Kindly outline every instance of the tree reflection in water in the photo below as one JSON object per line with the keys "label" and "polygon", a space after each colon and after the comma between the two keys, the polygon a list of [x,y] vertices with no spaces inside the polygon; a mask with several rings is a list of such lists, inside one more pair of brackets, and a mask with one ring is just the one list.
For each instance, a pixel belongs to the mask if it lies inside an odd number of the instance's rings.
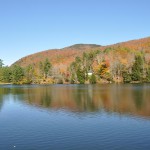
{"label": "tree reflection in water", "polygon": [[10,86],[0,87],[0,110],[3,106],[4,101],[7,95],[11,95],[14,100],[22,101],[22,102],[41,107],[49,108],[54,109],[66,109],[71,111],[84,112],[94,112],[98,111],[103,110],[110,112],[116,112],[122,114],[127,114],[138,115],[146,117],[150,117],[150,84],[111,84],[107,85],[61,85],[39,86]]}

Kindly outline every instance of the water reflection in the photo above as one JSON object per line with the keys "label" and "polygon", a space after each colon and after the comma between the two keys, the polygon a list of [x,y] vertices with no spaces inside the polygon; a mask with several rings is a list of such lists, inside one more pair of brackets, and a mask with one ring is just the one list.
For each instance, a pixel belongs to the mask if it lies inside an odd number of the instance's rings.
{"label": "water reflection", "polygon": [[147,117],[150,117],[150,84],[141,84],[134,85],[136,84],[117,85],[114,84],[110,85],[62,85],[40,86],[0,86],[0,109],[2,109],[4,101],[6,100],[6,96],[8,95],[12,97],[12,99],[21,101],[32,105],[49,108],[54,109],[67,109],[71,111],[78,112],[94,112],[98,111],[102,109],[109,112],[116,112],[122,114],[129,114]]}

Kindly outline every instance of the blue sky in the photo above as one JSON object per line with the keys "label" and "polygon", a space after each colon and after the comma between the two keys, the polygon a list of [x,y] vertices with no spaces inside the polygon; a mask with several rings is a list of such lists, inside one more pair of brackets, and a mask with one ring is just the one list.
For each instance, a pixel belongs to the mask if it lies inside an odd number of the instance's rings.
{"label": "blue sky", "polygon": [[58,48],[62,48],[68,46],[79,43],[97,44],[104,45],[116,43],[150,36],[150,0],[0,0],[0,59],[2,59],[6,65],[10,65],[21,57],[37,52],[48,49]]}

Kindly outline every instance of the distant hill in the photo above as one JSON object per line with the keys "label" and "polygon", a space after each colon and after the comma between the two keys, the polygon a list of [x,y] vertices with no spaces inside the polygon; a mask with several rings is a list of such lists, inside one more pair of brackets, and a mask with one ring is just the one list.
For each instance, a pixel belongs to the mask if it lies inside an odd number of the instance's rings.
{"label": "distant hill", "polygon": [[112,49],[116,49],[114,48],[121,47],[131,49],[134,51],[142,51],[146,53],[150,54],[150,37],[147,38],[144,38],[136,40],[129,41],[115,44],[106,46],[104,46],[93,44],[77,44],[67,47],[60,49],[51,49],[43,51],[30,55],[24,57],[15,62],[13,65],[16,64],[21,66],[24,67],[28,66],[29,64],[33,64],[37,65],[40,61],[44,61],[46,57],[47,58],[50,60],[53,65],[53,66],[58,67],[62,69],[66,70],[72,61],[73,62],[76,56],[81,56],[83,52],[87,52],[95,50],[99,50],[103,51],[109,48]]}
{"label": "distant hill", "polygon": [[100,46],[101,45],[91,44],[76,44],[65,48],[64,49],[68,48],[66,49],[75,49],[80,50],[92,48],[99,48]]}
{"label": "distant hill", "polygon": [[47,58],[48,58],[53,65],[56,66],[62,66],[60,67],[66,69],[67,66],[74,60],[76,56],[80,56],[82,53],[86,51],[87,52],[93,50],[97,50],[101,48],[101,46],[100,45],[90,44],[77,44],[75,45],[74,45],[60,49],[55,49],[47,50],[30,55],[24,57],[15,62],[13,65],[16,64],[21,66],[24,67],[28,66],[30,64],[37,64],[41,61],[44,61],[46,57]]}

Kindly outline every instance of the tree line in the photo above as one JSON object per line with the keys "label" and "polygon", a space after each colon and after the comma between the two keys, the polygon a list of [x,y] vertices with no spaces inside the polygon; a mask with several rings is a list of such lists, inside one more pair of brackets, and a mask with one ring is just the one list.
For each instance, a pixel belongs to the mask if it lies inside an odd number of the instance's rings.
{"label": "tree line", "polygon": [[[89,83],[110,83],[114,82],[125,83],[133,83],[150,82],[150,62],[145,61],[145,57],[144,53],[140,52],[141,53],[135,53],[133,58],[132,60],[128,65],[117,58],[118,57],[117,55],[115,59],[111,60],[112,59],[108,57],[109,61],[105,59],[106,55],[104,58],[104,52],[98,51],[92,51],[88,53],[83,53],[82,57],[76,57],[75,61],[70,65],[70,74],[71,74],[70,78],[70,82],[73,83],[82,83],[80,84]],[[88,75],[89,71],[91,73],[92,71],[92,74]],[[112,57],[112,55],[109,56]]]}
{"label": "tree line", "polygon": [[52,65],[47,58],[45,61],[38,64],[38,70],[36,66],[32,64],[31,64],[26,67],[22,67],[18,65],[14,65],[10,67],[6,66],[4,66],[3,62],[0,58],[0,81],[1,83],[5,83],[22,84],[27,84],[36,83],[47,82],[48,76],[50,75],[50,71],[52,67]]}
{"label": "tree line", "polygon": [[52,66],[52,64],[47,58],[42,62],[36,65],[35,64],[31,64],[26,67],[22,67],[18,65],[14,65],[10,67],[4,65],[2,60],[0,58],[0,83],[26,84],[37,83],[41,84],[50,83],[60,83],[81,84],[85,84],[106,83],[110,83],[114,82],[123,83],[133,83],[150,82],[150,61],[146,58],[146,54],[142,51],[136,52],[126,48],[118,47],[118,49],[108,48],[104,50],[100,50],[85,52],[79,57],[78,55],[75,59],[69,66],[66,72],[62,73],[58,71],[56,72],[55,66]]}

